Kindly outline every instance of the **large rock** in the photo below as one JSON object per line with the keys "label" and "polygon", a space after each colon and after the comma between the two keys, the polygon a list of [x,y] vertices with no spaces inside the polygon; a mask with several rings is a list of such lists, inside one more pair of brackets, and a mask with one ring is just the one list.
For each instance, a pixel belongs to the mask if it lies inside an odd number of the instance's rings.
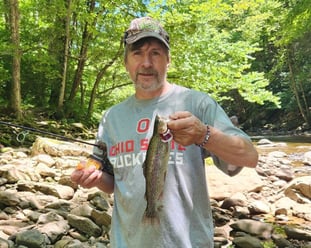
{"label": "large rock", "polygon": [[244,235],[246,236],[237,237],[233,239],[233,244],[235,244],[235,247],[242,248],[264,248],[263,243],[262,245],[259,239],[249,235]]}
{"label": "large rock", "polygon": [[53,244],[65,234],[69,231],[70,227],[67,220],[65,220],[62,218],[58,220],[50,220],[44,223],[41,223],[37,228],[38,231],[43,234],[46,234],[49,239]]}
{"label": "large rock", "polygon": [[305,177],[301,177],[297,178],[290,183],[290,185],[286,188],[285,192],[284,192],[286,196],[298,202],[299,203],[311,203],[311,176],[303,176]]}
{"label": "large rock", "polygon": [[242,231],[248,234],[255,235],[253,236],[259,237],[265,239],[270,239],[273,231],[273,226],[270,224],[257,221],[248,219],[243,219],[245,220],[239,220],[231,224],[230,227],[236,231]]}
{"label": "large rock", "polygon": [[3,204],[9,206],[16,206],[19,202],[20,200],[17,195],[15,190],[8,190],[6,191],[0,191],[0,200],[1,204]]}
{"label": "large rock", "polygon": [[311,241],[311,231],[305,230],[304,230],[297,228],[285,227],[284,229],[286,234],[288,238],[300,240],[304,240]]}
{"label": "large rock", "polygon": [[41,248],[43,248],[47,247],[46,242],[47,244],[45,235],[41,234],[38,230],[28,230],[17,234],[16,237],[16,244],[18,244],[20,248],[21,247]]}
{"label": "large rock", "polygon": [[307,151],[304,155],[304,158],[303,163],[307,165],[311,165],[311,151],[308,152]]}
{"label": "large rock", "polygon": [[206,176],[208,181],[209,193],[212,199],[222,200],[238,192],[247,192],[258,191],[265,185],[261,178],[258,174],[255,169],[246,167],[237,175],[231,177],[225,174],[221,171],[215,166],[206,166]]}
{"label": "large rock", "polygon": [[70,214],[68,214],[67,218],[70,225],[74,227],[80,231],[90,236],[98,237],[101,235],[102,229],[93,222],[93,221],[86,217],[78,216]]}
{"label": "large rock", "polygon": [[20,181],[18,184],[18,189],[20,190],[35,191],[39,191],[43,193],[44,194],[55,196],[61,199],[70,199],[73,197],[74,193],[74,189],[68,186],[62,185],[56,183],[52,183],[44,182],[36,183],[24,181]]}
{"label": "large rock", "polygon": [[31,150],[32,154],[33,155],[44,154],[48,154],[52,156],[70,156],[68,155],[77,156],[86,156],[90,155],[91,151],[90,147],[85,148],[73,142],[69,142],[61,141],[53,139],[38,137],[34,143]]}

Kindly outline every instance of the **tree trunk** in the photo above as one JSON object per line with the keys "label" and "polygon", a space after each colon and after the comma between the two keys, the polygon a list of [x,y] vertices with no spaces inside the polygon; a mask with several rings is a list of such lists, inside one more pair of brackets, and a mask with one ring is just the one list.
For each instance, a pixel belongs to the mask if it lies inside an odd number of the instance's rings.
{"label": "tree trunk", "polygon": [[54,62],[54,69],[57,73],[49,82],[51,88],[50,91],[49,104],[51,109],[56,110],[56,115],[58,119],[63,117],[62,109],[59,108],[59,104],[62,100],[61,99],[60,93],[62,90],[62,85],[64,78],[64,71],[65,57],[66,29],[66,16],[61,14],[65,11],[61,8],[57,13],[55,19],[53,31],[51,35],[48,49],[49,55]]}
{"label": "tree trunk", "polygon": [[18,0],[9,0],[10,19],[11,39],[12,44],[13,48],[12,53],[12,84],[10,97],[10,101],[9,105],[18,120],[22,118],[21,103],[21,97],[20,74],[20,69],[21,53],[20,46],[19,23],[19,7]]}
{"label": "tree trunk", "polygon": [[64,51],[63,68],[62,77],[59,94],[58,103],[58,109],[62,109],[64,101],[65,92],[67,75],[67,71],[69,52],[70,30],[71,9],[71,0],[67,0],[66,4],[67,8],[67,12],[65,24],[65,34],[64,47]]}
{"label": "tree trunk", "polygon": [[310,114],[311,107],[309,107],[305,91],[302,83],[300,79],[299,84],[300,91],[302,92],[302,98],[304,105],[305,112],[307,123],[308,126],[311,127],[311,112]]}
{"label": "tree trunk", "polygon": [[[91,32],[89,30],[89,22],[86,22],[84,26],[82,41],[79,58],[78,65],[75,74],[73,83],[70,94],[67,102],[71,102],[75,97],[79,87],[81,85],[83,72],[84,70],[85,63],[87,59],[87,55],[89,42],[92,36]],[[92,0],[88,2],[89,8],[89,13],[93,13],[95,6],[95,0]]]}
{"label": "tree trunk", "polygon": [[302,101],[299,90],[297,86],[297,83],[295,78],[294,65],[293,58],[294,60],[294,53],[293,48],[289,47],[288,50],[289,51],[288,58],[288,64],[290,76],[290,81],[291,87],[295,96],[295,97],[300,113],[307,124],[310,125],[308,117],[308,109],[305,110],[302,105],[301,101]]}
{"label": "tree trunk", "polygon": [[121,39],[120,45],[118,51],[115,55],[111,60],[111,61],[104,66],[99,72],[96,77],[95,83],[94,83],[91,94],[88,108],[87,117],[88,118],[90,118],[93,111],[93,107],[95,102],[96,94],[98,87],[99,84],[106,72],[108,68],[112,66],[113,64],[118,58],[122,53],[122,50],[123,42]]}

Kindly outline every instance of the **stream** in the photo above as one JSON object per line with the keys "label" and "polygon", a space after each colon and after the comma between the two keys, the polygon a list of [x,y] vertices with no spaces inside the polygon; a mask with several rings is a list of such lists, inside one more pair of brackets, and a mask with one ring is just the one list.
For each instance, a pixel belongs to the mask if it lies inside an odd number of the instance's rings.
{"label": "stream", "polygon": [[254,144],[256,145],[259,140],[264,139],[268,139],[274,143],[271,145],[260,145],[256,147],[259,153],[263,155],[267,155],[269,153],[273,151],[278,151],[286,153],[288,158],[292,161],[292,166],[303,166],[303,157],[306,152],[311,151],[311,136],[254,136],[251,137]]}

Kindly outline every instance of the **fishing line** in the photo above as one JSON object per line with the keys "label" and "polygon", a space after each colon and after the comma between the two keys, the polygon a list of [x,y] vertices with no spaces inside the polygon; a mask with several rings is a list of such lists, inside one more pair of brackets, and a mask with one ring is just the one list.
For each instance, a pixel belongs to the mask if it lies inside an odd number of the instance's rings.
{"label": "fishing line", "polygon": [[[61,135],[60,135],[46,131],[34,128],[28,127],[22,125],[10,123],[8,122],[0,121],[0,124],[19,128],[30,131],[42,134],[45,134],[54,137],[58,138],[65,141],[69,141],[81,143],[88,145],[100,147],[99,146],[98,144],[90,143],[85,141],[72,138]],[[29,132],[21,132],[21,133],[17,135],[17,141],[22,142],[24,142],[23,141],[28,133]]]}

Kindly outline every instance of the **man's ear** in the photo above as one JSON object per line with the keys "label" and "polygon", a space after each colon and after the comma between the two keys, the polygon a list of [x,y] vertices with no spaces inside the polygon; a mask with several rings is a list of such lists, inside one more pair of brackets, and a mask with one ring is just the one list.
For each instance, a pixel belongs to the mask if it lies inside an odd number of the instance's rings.
{"label": "man's ear", "polygon": [[169,55],[168,57],[167,68],[169,68],[171,61],[171,59]]}

